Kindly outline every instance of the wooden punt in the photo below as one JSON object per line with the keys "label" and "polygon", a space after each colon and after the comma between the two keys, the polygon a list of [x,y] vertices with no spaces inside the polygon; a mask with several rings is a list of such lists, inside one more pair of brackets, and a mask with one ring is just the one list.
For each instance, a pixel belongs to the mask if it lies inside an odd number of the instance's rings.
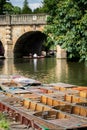
{"label": "wooden punt", "polygon": [[41,110],[41,105],[38,103],[37,105],[36,103],[31,101],[30,103],[29,101],[30,105],[28,103],[28,108],[27,106],[23,107],[23,103],[21,107],[20,101],[16,97],[15,99],[11,97],[6,99],[6,97],[4,97],[4,100],[0,101],[0,108],[2,108],[2,111],[8,111],[8,114],[13,117],[16,118],[16,121],[21,121],[23,123],[25,122],[23,118],[24,117],[26,117],[27,122],[29,120],[30,122],[30,119],[35,120],[35,122],[40,123],[40,125],[43,125],[44,127],[56,129],[70,129],[81,128],[85,128],[83,127],[87,128],[86,121],[87,123],[87,119],[81,119],[77,117],[74,117],[66,113],[60,112],[62,111],[57,111],[53,109],[50,109],[50,106],[48,110],[46,108],[44,111],[43,106]]}
{"label": "wooden punt", "polygon": [[40,81],[29,78],[23,77],[25,76],[15,75],[11,75],[7,76],[9,75],[3,76],[1,74],[0,79],[0,85],[3,90],[6,90],[10,88],[11,89],[21,88],[24,89],[28,86],[29,88],[29,86],[33,86],[34,84],[34,86],[41,85],[41,82]]}
{"label": "wooden punt", "polygon": [[[40,85],[29,87],[26,86],[26,90],[24,90],[20,87],[21,88],[17,87],[16,89],[11,89],[5,84],[7,81],[5,76],[5,80],[0,81],[1,87],[3,84],[2,84],[4,81],[4,84],[8,89],[7,88],[6,92],[0,92],[0,111],[8,113],[9,116],[13,119],[13,117],[16,121],[20,121],[21,123],[26,125],[29,126],[29,125],[33,127],[37,130],[39,129],[42,130],[46,128],[55,130],[62,129],[60,130],[65,130],[84,129],[82,130],[87,129],[87,101],[86,96],[81,96],[85,94],[80,93],[86,91],[86,87],[85,90],[80,88],[80,90],[78,89],[78,90],[76,89],[76,85],[72,85],[61,83],[54,84]],[[14,76],[12,76],[11,79],[16,82],[19,77],[18,78]],[[22,83],[20,81],[16,83]],[[22,84],[23,86],[24,88],[24,84]],[[77,88],[79,88],[79,86],[77,86]]]}
{"label": "wooden punt", "polygon": [[86,120],[82,120],[78,118],[74,117],[70,117],[72,116],[66,114],[59,111],[55,111],[51,110],[53,111],[49,111],[39,112],[35,113],[34,115],[42,119],[47,120],[47,122],[49,122],[53,124],[56,124],[59,128],[59,126],[64,128],[65,129],[73,129],[78,128],[78,125],[80,129],[82,126],[84,130],[85,125],[87,128],[86,124]]}

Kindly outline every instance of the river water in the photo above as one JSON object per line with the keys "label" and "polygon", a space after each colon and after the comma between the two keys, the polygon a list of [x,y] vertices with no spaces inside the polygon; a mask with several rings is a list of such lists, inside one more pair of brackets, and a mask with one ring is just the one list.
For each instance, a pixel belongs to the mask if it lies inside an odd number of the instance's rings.
{"label": "river water", "polygon": [[82,62],[81,63],[75,62],[67,62],[67,60],[62,59],[62,60],[54,58],[44,58],[40,59],[15,59],[17,60],[10,59],[0,60],[0,74],[2,75],[6,74],[7,75],[11,74],[22,75],[31,78],[33,78],[42,82],[43,83],[55,83],[59,82],[68,83],[75,85],[80,85],[87,86],[87,64]]}

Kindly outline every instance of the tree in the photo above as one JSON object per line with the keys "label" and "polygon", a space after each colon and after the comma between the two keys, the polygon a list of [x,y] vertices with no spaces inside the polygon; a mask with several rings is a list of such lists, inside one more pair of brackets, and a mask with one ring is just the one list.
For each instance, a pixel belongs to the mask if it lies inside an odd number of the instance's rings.
{"label": "tree", "polygon": [[57,4],[59,0],[50,0],[52,1],[48,0],[44,0],[43,3],[43,8],[44,12],[50,14],[52,16],[56,14],[56,11],[55,13],[57,6]]}
{"label": "tree", "polygon": [[49,36],[48,39],[48,44],[52,39],[53,36],[54,38],[55,43],[60,45],[61,47],[66,49],[67,50],[68,58],[73,59],[87,60],[87,0],[58,0],[56,5],[54,1],[55,0],[52,0],[53,3],[51,4],[55,4],[55,9],[51,7],[49,0],[44,0],[44,1],[46,5],[46,9],[47,9],[49,8],[49,12],[50,16],[48,18],[48,24],[45,29],[45,33]]}
{"label": "tree", "polygon": [[21,12],[22,12],[20,7],[16,6],[14,6],[13,9],[13,14],[21,14]]}
{"label": "tree", "polygon": [[32,11],[29,7],[28,5],[28,1],[26,0],[24,0],[22,11],[22,14],[28,14],[32,13]]}
{"label": "tree", "polygon": [[34,9],[33,13],[44,13],[44,9],[41,7]]}
{"label": "tree", "polygon": [[13,14],[13,10],[14,6],[9,2],[8,2],[4,5],[5,11],[4,9],[4,14]]}
{"label": "tree", "polygon": [[21,12],[21,8],[17,6],[13,6],[11,2],[8,0],[0,0],[0,15],[7,14],[20,14]]}
{"label": "tree", "polygon": [[52,1],[48,0],[43,0],[42,5],[42,7],[37,8],[33,11],[36,13],[45,13],[49,14],[53,16],[57,13],[55,13],[57,5],[57,4],[59,0],[50,0]]}
{"label": "tree", "polygon": [[5,14],[6,10],[5,6],[8,2],[10,0],[0,0],[0,15],[1,15]]}

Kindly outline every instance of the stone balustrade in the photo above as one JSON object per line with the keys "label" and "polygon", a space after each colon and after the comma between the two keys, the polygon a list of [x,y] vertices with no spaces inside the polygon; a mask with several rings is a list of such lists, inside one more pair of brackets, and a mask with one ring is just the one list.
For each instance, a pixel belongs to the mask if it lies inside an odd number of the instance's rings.
{"label": "stone balustrade", "polygon": [[5,25],[23,25],[21,24],[26,25],[31,25],[36,24],[34,25],[42,24],[40,25],[45,24],[46,24],[47,16],[46,14],[22,14],[18,15],[0,15],[0,26]]}

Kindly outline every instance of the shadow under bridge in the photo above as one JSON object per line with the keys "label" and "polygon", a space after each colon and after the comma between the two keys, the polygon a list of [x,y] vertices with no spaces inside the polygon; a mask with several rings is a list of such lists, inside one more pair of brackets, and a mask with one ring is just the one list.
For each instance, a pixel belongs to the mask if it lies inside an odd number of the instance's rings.
{"label": "shadow under bridge", "polygon": [[43,33],[39,31],[29,31],[31,32],[27,32],[22,35],[17,41],[14,48],[14,57],[17,58],[22,58],[24,56],[29,56],[30,52],[32,55],[36,53],[39,57],[40,56],[42,51],[45,51],[43,50],[46,38],[46,35]]}

